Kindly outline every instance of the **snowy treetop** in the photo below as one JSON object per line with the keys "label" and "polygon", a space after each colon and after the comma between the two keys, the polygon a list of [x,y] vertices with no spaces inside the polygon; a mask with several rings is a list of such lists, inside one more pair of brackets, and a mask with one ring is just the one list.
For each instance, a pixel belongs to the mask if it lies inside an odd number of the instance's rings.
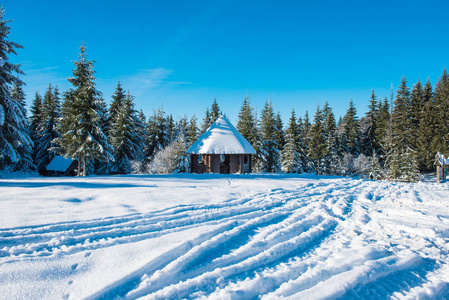
{"label": "snowy treetop", "polygon": [[188,150],[187,152],[193,154],[256,154],[255,150],[247,140],[243,136],[224,116],[220,116],[198,139]]}

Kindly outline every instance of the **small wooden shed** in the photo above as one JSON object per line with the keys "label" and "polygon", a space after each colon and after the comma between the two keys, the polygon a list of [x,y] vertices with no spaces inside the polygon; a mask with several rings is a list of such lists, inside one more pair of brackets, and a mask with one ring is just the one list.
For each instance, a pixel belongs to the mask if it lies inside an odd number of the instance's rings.
{"label": "small wooden shed", "polygon": [[434,164],[436,166],[436,170],[437,182],[445,181],[446,180],[447,172],[448,168],[449,170],[449,159],[444,157],[444,155],[438,152],[435,157],[435,161]]}
{"label": "small wooden shed", "polygon": [[251,145],[224,116],[220,116],[198,139],[186,152],[190,154],[191,162],[191,173],[218,173],[222,174],[239,173],[251,173],[252,169],[251,156],[257,152]]}
{"label": "small wooden shed", "polygon": [[44,175],[51,176],[75,176],[76,174],[76,170],[78,166],[78,162],[77,160],[67,159],[62,156],[55,156],[46,168],[46,174]]}

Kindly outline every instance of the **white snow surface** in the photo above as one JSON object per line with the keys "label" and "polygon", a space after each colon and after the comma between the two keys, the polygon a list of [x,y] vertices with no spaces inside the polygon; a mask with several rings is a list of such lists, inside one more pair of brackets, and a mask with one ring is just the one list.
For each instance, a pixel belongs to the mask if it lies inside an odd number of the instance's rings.
{"label": "white snow surface", "polygon": [[243,136],[224,116],[220,116],[198,139],[187,151],[188,153],[197,154],[256,154],[255,150],[247,140]]}
{"label": "white snow surface", "polygon": [[216,174],[179,174],[175,175],[149,175],[66,177],[12,177],[0,179],[0,299],[226,299],[338,299],[449,299],[449,183],[438,184],[430,180],[412,184],[313,175],[263,174],[220,175]]}

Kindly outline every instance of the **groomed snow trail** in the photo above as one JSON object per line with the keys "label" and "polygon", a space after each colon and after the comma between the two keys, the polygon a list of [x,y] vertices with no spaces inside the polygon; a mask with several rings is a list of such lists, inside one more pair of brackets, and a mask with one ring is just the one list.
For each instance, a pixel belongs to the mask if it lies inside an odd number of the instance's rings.
{"label": "groomed snow trail", "polygon": [[[251,195],[238,190],[231,199],[217,203],[178,205],[163,210],[97,219],[52,223],[40,225],[0,229],[0,281],[14,280],[3,273],[1,266],[32,261],[67,260],[106,252],[118,247],[127,249],[155,241],[176,241],[172,246],[148,256],[122,274],[85,291],[74,290],[72,284],[64,290],[63,298],[111,299],[121,297],[127,299],[192,299],[196,298],[215,299],[276,299],[285,297],[295,299],[352,299],[381,298],[410,299],[445,298],[449,296],[449,190],[447,184],[439,185],[427,182],[408,184],[325,177],[314,180],[300,178],[282,187],[282,180],[277,182],[278,187]],[[228,183],[230,190],[235,182],[246,178],[233,177]],[[251,180],[247,179],[244,184],[251,190]],[[70,266],[75,272],[80,262]],[[90,272],[87,264],[85,272]],[[286,176],[285,181],[293,179]]]}

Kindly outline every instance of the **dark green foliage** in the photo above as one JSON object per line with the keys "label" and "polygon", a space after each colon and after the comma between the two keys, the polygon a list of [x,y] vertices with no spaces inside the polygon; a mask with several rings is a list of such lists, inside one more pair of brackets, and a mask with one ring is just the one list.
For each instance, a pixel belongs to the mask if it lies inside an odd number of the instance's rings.
{"label": "dark green foliage", "polygon": [[62,118],[58,128],[59,137],[56,142],[61,146],[55,150],[67,157],[80,161],[80,170],[79,174],[83,176],[87,175],[87,168],[90,163],[96,160],[103,161],[113,160],[113,150],[111,146],[108,142],[104,131],[106,117],[105,114],[105,105],[100,93],[95,86],[95,80],[93,66],[94,62],[87,59],[84,46],[80,46],[80,50],[79,61],[75,61],[75,70],[73,70],[73,76],[68,79],[74,88],[68,90],[65,94],[65,99],[61,111]]}
{"label": "dark green foliage", "polygon": [[261,113],[260,130],[259,129],[260,138],[260,142],[258,146],[258,152],[257,156],[256,169],[261,172],[281,172],[280,153],[276,140],[277,132],[276,119],[274,114],[272,105],[271,100],[266,102],[264,108]]}
{"label": "dark green foliage", "polygon": [[214,123],[218,118],[221,114],[221,111],[217,102],[215,98],[214,97],[213,105],[212,103],[210,114],[210,124]]}
{"label": "dark green foliage", "polygon": [[323,160],[325,156],[326,152],[326,142],[324,126],[324,115],[319,106],[318,106],[315,114],[313,123],[309,131],[308,138],[308,151],[309,163],[311,170],[318,174],[318,175],[322,173],[322,168]]}
{"label": "dark green foliage", "polygon": [[300,128],[296,121],[295,111],[292,109],[291,117],[289,121],[288,127],[285,134],[285,145],[281,153],[282,157],[282,171],[285,173],[303,173],[302,151],[300,139]]}
{"label": "dark green foliage", "polygon": [[53,88],[50,84],[44,96],[44,99],[42,105],[41,121],[37,128],[37,136],[35,142],[35,148],[36,152],[35,159],[35,163],[39,173],[43,174],[47,166],[55,156],[54,152],[50,151],[51,148],[58,147],[53,141],[60,136],[57,131],[57,126],[60,116],[60,104],[59,91],[57,87]]}
{"label": "dark green foliage", "polygon": [[360,131],[360,127],[359,122],[357,116],[357,112],[353,101],[351,100],[349,104],[349,107],[343,119],[343,131],[341,145],[342,143],[342,152],[347,152],[356,157],[360,154],[360,138],[361,136]]}
{"label": "dark green foliage", "polygon": [[145,156],[147,160],[152,160],[156,152],[164,148],[170,144],[170,136],[168,124],[167,119],[165,113],[162,109],[157,109],[149,119],[147,128]]}
{"label": "dark green foliage", "polygon": [[140,151],[143,147],[143,136],[141,136],[142,128],[137,127],[140,122],[137,113],[134,109],[133,99],[134,97],[129,94],[121,101],[121,105],[117,108],[114,119],[111,120],[110,137],[111,144],[114,149],[114,161],[110,162],[108,166],[108,172],[114,174],[126,174],[131,172],[131,161],[139,158]]}
{"label": "dark green foliage", "polygon": [[188,144],[189,145],[193,144],[197,139],[198,137],[198,128],[196,123],[197,119],[195,116],[196,115],[193,115],[190,120],[188,128],[187,136],[186,137],[186,141]]}
{"label": "dark green foliage", "polygon": [[378,154],[380,149],[380,144],[378,138],[379,138],[377,134],[379,125],[378,124],[380,119],[379,114],[380,106],[377,100],[374,90],[372,90],[370,101],[367,112],[365,117],[367,124],[363,132],[363,152],[367,157],[373,153]]}
{"label": "dark green foliage", "polygon": [[236,124],[236,129],[249,141],[251,145],[255,146],[257,139],[257,130],[253,107],[251,106],[250,99],[249,95],[247,95],[244,100],[241,108],[239,112],[237,126]]}
{"label": "dark green foliage", "polygon": [[321,168],[323,173],[334,175],[339,172],[339,168],[340,160],[338,152],[339,147],[338,142],[337,126],[336,125],[335,117],[327,101],[323,109],[324,118],[323,122],[325,142],[326,143]]}
{"label": "dark green foliage", "polygon": [[432,142],[432,147],[434,150],[434,152],[439,152],[447,155],[449,148],[449,119],[448,115],[449,109],[449,77],[445,68],[443,73],[437,82],[435,86],[434,93],[435,109],[434,138]]}

